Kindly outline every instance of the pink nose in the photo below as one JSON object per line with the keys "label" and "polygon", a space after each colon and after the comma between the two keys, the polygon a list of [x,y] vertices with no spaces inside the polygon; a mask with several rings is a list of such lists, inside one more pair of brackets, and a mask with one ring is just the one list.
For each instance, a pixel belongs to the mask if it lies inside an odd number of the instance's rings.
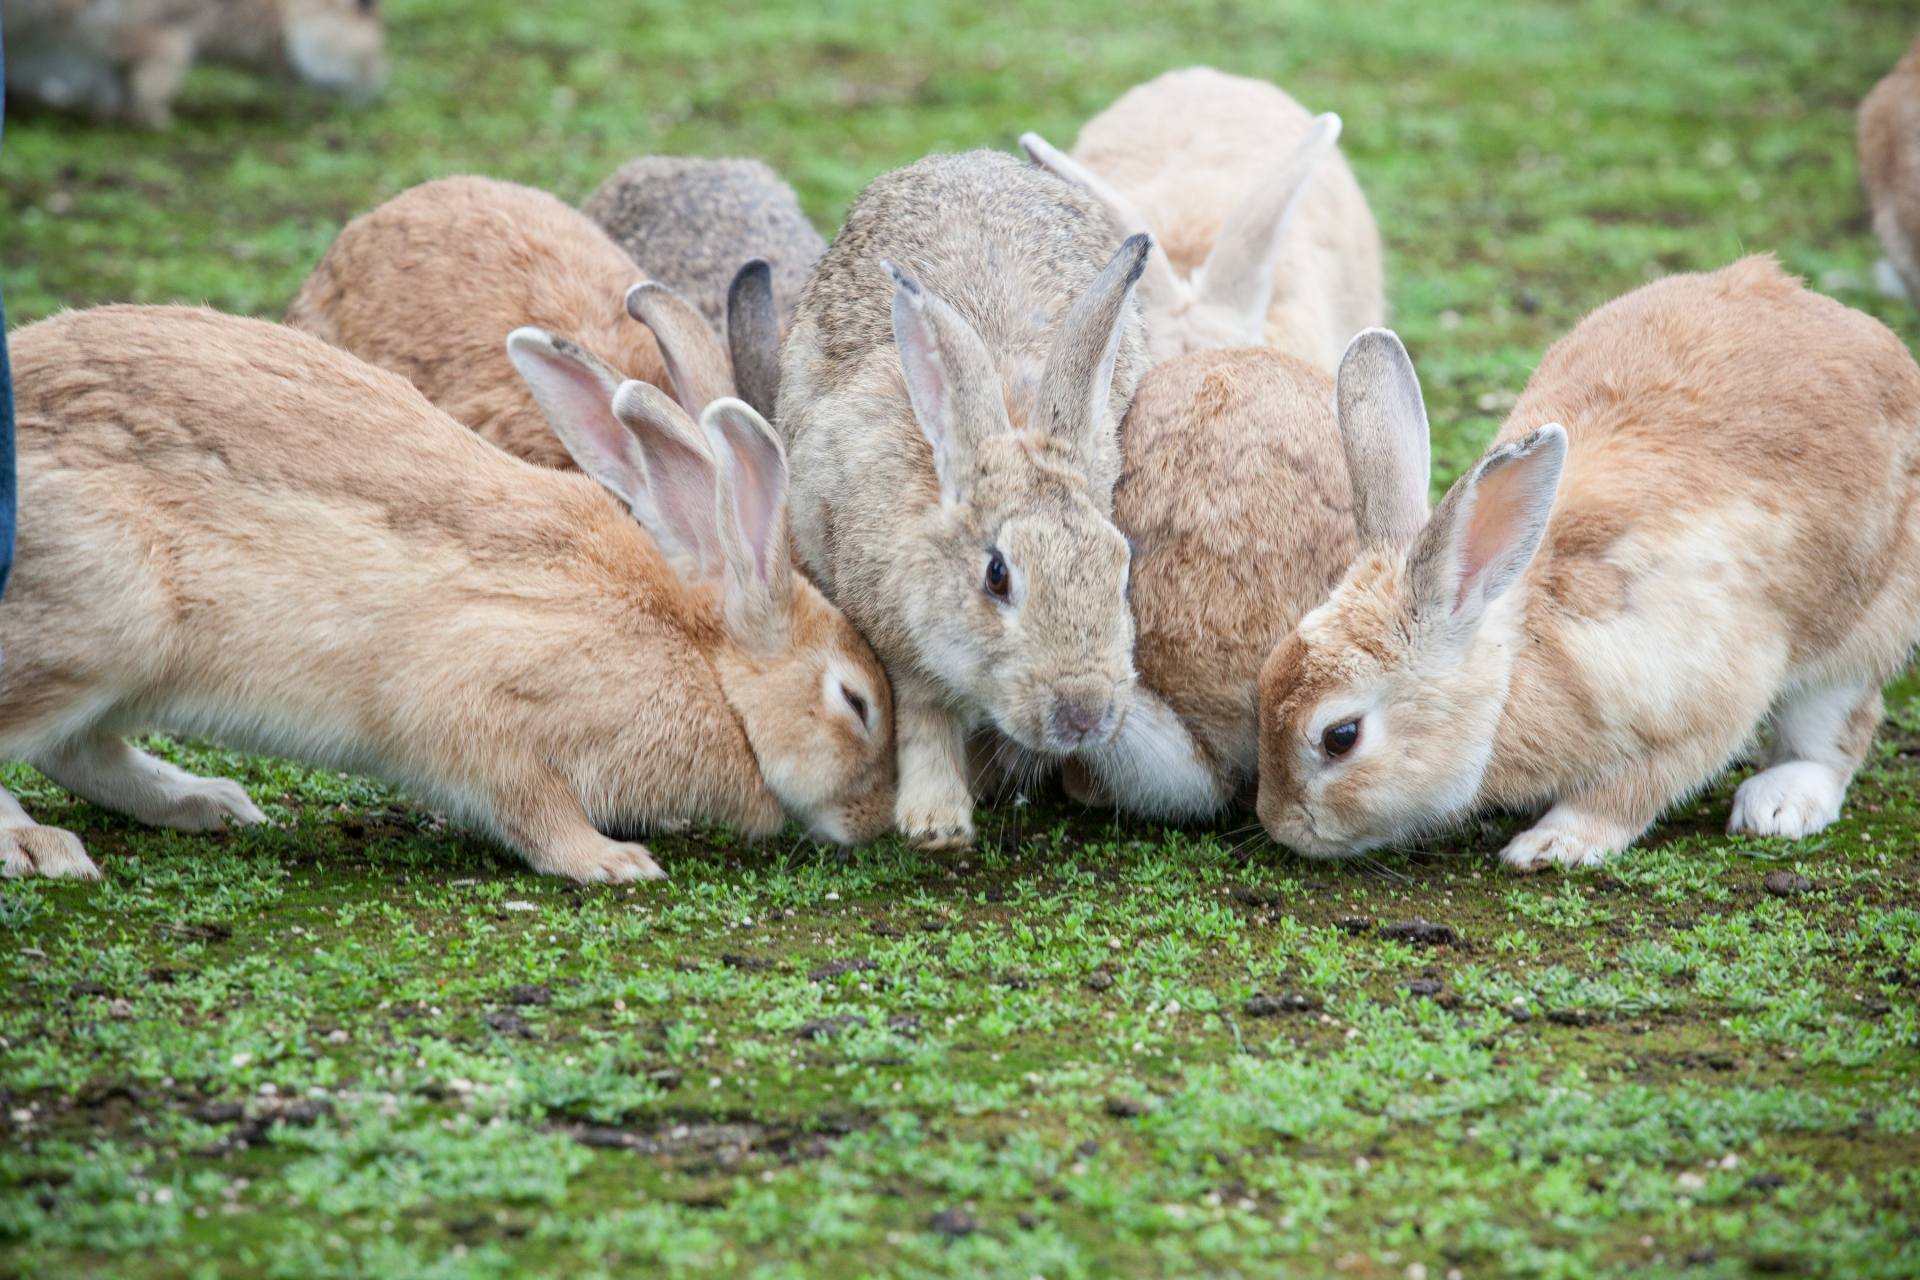
{"label": "pink nose", "polygon": [[1056,698],[1051,713],[1051,723],[1054,736],[1064,745],[1071,748],[1082,745],[1095,736],[1107,718],[1106,705],[1091,706],[1066,698]]}

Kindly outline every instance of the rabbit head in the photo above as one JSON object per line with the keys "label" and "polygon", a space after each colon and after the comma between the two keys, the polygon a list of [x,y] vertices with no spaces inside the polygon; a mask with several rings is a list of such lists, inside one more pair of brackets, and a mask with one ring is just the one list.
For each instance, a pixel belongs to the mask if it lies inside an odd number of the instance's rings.
{"label": "rabbit head", "polygon": [[1129,239],[1067,313],[1020,423],[1012,422],[999,375],[985,343],[961,314],[891,262],[882,264],[894,283],[892,324],[907,396],[931,451],[941,507],[932,537],[930,573],[912,620],[922,658],[943,685],[985,711],[999,729],[1028,750],[1058,754],[1106,742],[1125,715],[1134,678],[1132,624],[1126,600],[1131,549],[1109,517],[1118,467],[1111,393],[1118,351],[1133,311],[1131,297],[1150,246],[1144,235]]}
{"label": "rabbit head", "polygon": [[892,818],[894,766],[891,690],[877,658],[844,616],[792,567],[787,530],[787,466],[783,448],[769,425],[749,405],[726,396],[707,401],[698,421],[652,384],[623,378],[575,344],[536,328],[521,328],[507,339],[510,357],[548,420],[580,468],[626,504],[694,594],[706,594],[717,631],[708,653],[722,688],[752,747],[764,779],[787,813],[820,839],[856,844],[883,833]]}
{"label": "rabbit head", "polygon": [[[1318,115],[1305,137],[1252,187],[1223,222],[1206,261],[1189,276],[1181,276],[1160,246],[1151,251],[1140,286],[1140,301],[1147,328],[1149,356],[1155,364],[1195,351],[1263,344],[1277,263],[1288,230],[1317,169],[1337,143],[1342,123],[1336,114]],[[1133,203],[1109,182],[1031,132],[1021,138],[1022,145],[1034,162],[1099,199],[1123,228],[1136,233],[1151,230]]]}
{"label": "rabbit head", "polygon": [[1373,328],[1352,340],[1337,372],[1337,408],[1362,552],[1328,600],[1307,614],[1266,661],[1259,680],[1259,817],[1272,838],[1310,857],[1334,857],[1391,843],[1443,825],[1470,807],[1480,790],[1506,703],[1522,579],[1546,530],[1566,452],[1566,432],[1554,424],[1490,451],[1451,488],[1429,520],[1426,514],[1429,449],[1427,420],[1414,368],[1396,336]]}
{"label": "rabbit head", "polygon": [[371,97],[383,87],[386,77],[383,25],[376,0],[283,0],[286,61],[307,84],[357,98]]}

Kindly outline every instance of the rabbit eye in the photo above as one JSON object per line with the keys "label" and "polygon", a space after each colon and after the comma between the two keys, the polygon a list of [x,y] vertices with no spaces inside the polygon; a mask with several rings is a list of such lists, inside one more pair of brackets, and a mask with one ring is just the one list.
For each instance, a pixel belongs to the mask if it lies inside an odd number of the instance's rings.
{"label": "rabbit eye", "polygon": [[1009,599],[1010,589],[1010,574],[1001,552],[996,548],[990,548],[985,577],[985,588],[989,594],[1003,601]]}
{"label": "rabbit eye", "polygon": [[848,687],[843,685],[840,690],[847,705],[854,713],[863,727],[868,727],[869,704],[865,697]]}
{"label": "rabbit eye", "polygon": [[1360,732],[1360,723],[1357,719],[1329,726],[1322,733],[1322,745],[1329,756],[1336,757],[1345,756],[1357,743]]}

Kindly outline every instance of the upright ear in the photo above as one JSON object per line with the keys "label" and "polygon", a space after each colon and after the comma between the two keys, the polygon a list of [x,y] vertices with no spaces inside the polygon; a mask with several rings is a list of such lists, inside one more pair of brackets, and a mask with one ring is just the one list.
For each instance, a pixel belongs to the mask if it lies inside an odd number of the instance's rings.
{"label": "upright ear", "polygon": [[1337,416],[1353,490],[1356,520],[1362,545],[1398,551],[1410,544],[1426,523],[1430,457],[1429,426],[1417,377],[1404,346],[1391,330],[1370,328],[1353,337],[1341,361],[1336,380]]}
{"label": "upright ear", "polygon": [[576,464],[637,513],[651,506],[646,459],[633,435],[614,413],[611,404],[624,378],[572,341],[531,326],[514,330],[507,338],[507,354],[542,412]]}
{"label": "upright ear", "polygon": [[716,517],[717,467],[703,432],[667,394],[648,383],[630,379],[621,385],[612,399],[612,412],[641,450],[649,477],[649,503],[633,508],[636,517],[686,577],[702,581],[719,575],[726,560]]}
{"label": "upright ear", "polygon": [[783,448],[769,424],[752,407],[737,399],[721,398],[708,405],[701,422],[720,462],[716,499],[721,543],[727,567],[727,617],[731,633],[763,651],[784,646],[791,634],[792,569],[787,520],[788,471]]}
{"label": "upright ear", "polygon": [[1341,130],[1341,118],[1329,112],[1316,117],[1304,138],[1256,183],[1223,224],[1199,279],[1202,299],[1233,311],[1251,324],[1263,324],[1273,294],[1274,274],[1287,232],[1320,165],[1335,146]]}
{"label": "upright ear", "polygon": [[1547,528],[1566,454],[1567,438],[1563,427],[1552,423],[1489,453],[1449,491],[1409,554],[1408,575],[1416,610],[1451,620],[1451,628],[1463,634],[1477,626],[1488,605],[1511,587],[1531,563]]}
{"label": "upright ear", "polygon": [[1036,421],[1046,430],[1083,454],[1090,452],[1098,433],[1117,429],[1108,412],[1118,352],[1129,320],[1136,315],[1132,296],[1152,247],[1151,238],[1142,232],[1129,237],[1082,296],[1073,304],[1060,328],[1042,375]]}
{"label": "upright ear", "polygon": [[754,258],[743,264],[733,279],[727,297],[727,334],[737,395],[763,417],[770,420],[774,414],[779,382],[780,323],[773,290],[771,267],[764,259]]}
{"label": "upright ear", "polygon": [[[1126,235],[1151,234],[1152,229],[1131,201],[1094,172],[1052,146],[1037,133],[1029,132],[1020,137],[1020,144],[1034,163],[1089,194],[1104,206]],[[1160,305],[1171,305],[1183,291],[1179,279],[1163,250],[1156,243],[1149,251],[1139,286],[1142,299]]]}
{"label": "upright ear", "polygon": [[927,291],[914,277],[885,260],[881,265],[893,282],[892,323],[912,409],[931,446],[944,503],[958,500],[978,440],[1009,427],[998,376],[988,349],[970,324],[946,302]]}
{"label": "upright ear", "polygon": [[675,292],[658,282],[646,281],[632,286],[624,297],[628,315],[648,327],[656,338],[674,396],[690,416],[697,417],[711,400],[733,394],[733,378],[727,355],[703,316]]}

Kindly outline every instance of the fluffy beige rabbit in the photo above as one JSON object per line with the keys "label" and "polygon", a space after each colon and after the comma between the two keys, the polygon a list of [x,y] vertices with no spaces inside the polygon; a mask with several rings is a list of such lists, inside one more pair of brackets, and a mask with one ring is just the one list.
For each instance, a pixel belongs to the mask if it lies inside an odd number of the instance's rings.
{"label": "fluffy beige rabbit", "polygon": [[1149,244],[1145,235],[1124,242],[1099,205],[1077,189],[1001,153],[930,157],[875,180],[858,200],[806,289],[782,355],[780,421],[793,459],[795,543],[810,574],[876,646],[894,684],[900,739],[899,827],[927,848],[968,844],[974,828],[965,749],[969,730],[991,726],[1025,749],[1053,757],[1106,740],[1124,718],[1134,680],[1132,623],[1124,600],[1130,552],[1109,516],[1120,463],[1115,431],[1134,389],[1141,361],[1141,326],[1131,295]]}
{"label": "fluffy beige rabbit", "polygon": [[1035,160],[1099,197],[1127,231],[1151,231],[1156,245],[1138,289],[1154,363],[1190,351],[1264,343],[1332,372],[1349,337],[1384,318],[1382,248],[1370,208],[1336,146],[1341,124],[1333,114],[1314,116],[1272,83],[1197,67],[1169,72],[1134,88],[1083,127],[1070,157],[1030,133],[1021,140]]}
{"label": "fluffy beige rabbit", "polygon": [[[537,329],[513,335],[514,358],[591,478],[527,465],[482,442],[398,378],[289,328],[197,309],[118,306],[63,314],[12,334],[23,525],[0,631],[0,758],[28,761],[80,796],[149,823],[196,831],[261,821],[262,814],[233,781],[194,777],[135,748],[126,735],[161,729],[382,776],[500,838],[540,871],[586,881],[660,877],[645,847],[604,837],[697,817],[767,835],[791,815],[817,835],[846,842],[876,835],[890,822],[894,763],[888,687],[875,657],[842,616],[790,570],[785,531],[783,454],[770,429],[739,401],[716,400],[699,428],[659,390],[618,376]],[[0,791],[0,863],[7,875],[99,875],[75,837],[34,823]]]}
{"label": "fluffy beige rabbit", "polygon": [[1488,453],[1427,517],[1428,439],[1419,386],[1398,340],[1378,329],[1356,338],[1339,371],[1339,412],[1364,550],[1337,590],[1276,649],[1261,676],[1259,814],[1272,837],[1310,856],[1335,856],[1416,837],[1485,808],[1545,811],[1501,853],[1512,866],[1593,865],[1637,839],[1665,808],[1703,787],[1764,730],[1763,768],[1738,787],[1729,823],[1732,833],[1799,838],[1833,823],[1881,715],[1880,686],[1902,668],[1920,627],[1920,369],[1898,339],[1873,319],[1805,289],[1763,256],[1712,273],[1671,277],[1608,303],[1549,351]]}
{"label": "fluffy beige rabbit", "polygon": [[5,77],[8,94],[27,96],[57,108],[81,108],[105,117],[124,116],[151,127],[163,127],[172,121],[171,104],[188,70],[199,58],[272,77],[291,75],[318,87],[362,98],[376,92],[385,81],[384,31],[375,0],[6,0],[0,7],[0,23],[4,24]]}
{"label": "fluffy beige rabbit", "polygon": [[1257,684],[1262,664],[1305,612],[1325,599],[1357,552],[1351,492],[1335,416],[1333,379],[1319,369],[1266,347],[1195,352],[1154,367],[1142,380],[1120,432],[1126,464],[1115,492],[1115,520],[1134,545],[1130,600],[1136,633],[1135,664],[1140,676],[1127,717],[1111,741],[1074,757],[1095,784],[1091,790],[1069,769],[1069,789],[1148,817],[1178,820],[1210,817],[1252,788],[1257,768]]}
{"label": "fluffy beige rabbit", "polygon": [[1920,41],[1918,37],[1892,71],[1877,84],[1859,108],[1857,130],[1859,163],[1874,230],[1886,254],[1882,274],[1890,268],[1899,291],[1920,306]]}
{"label": "fluffy beige rabbit", "polygon": [[623,374],[670,390],[696,416],[710,400],[735,394],[728,354],[697,311],[657,283],[643,283],[631,259],[586,217],[542,190],[480,177],[454,177],[413,187],[345,226],[288,308],[287,322],[408,378],[437,406],[517,457],[550,467],[571,468],[575,461],[538,412],[532,395],[507,358],[505,338],[515,328],[531,324],[560,334]]}

